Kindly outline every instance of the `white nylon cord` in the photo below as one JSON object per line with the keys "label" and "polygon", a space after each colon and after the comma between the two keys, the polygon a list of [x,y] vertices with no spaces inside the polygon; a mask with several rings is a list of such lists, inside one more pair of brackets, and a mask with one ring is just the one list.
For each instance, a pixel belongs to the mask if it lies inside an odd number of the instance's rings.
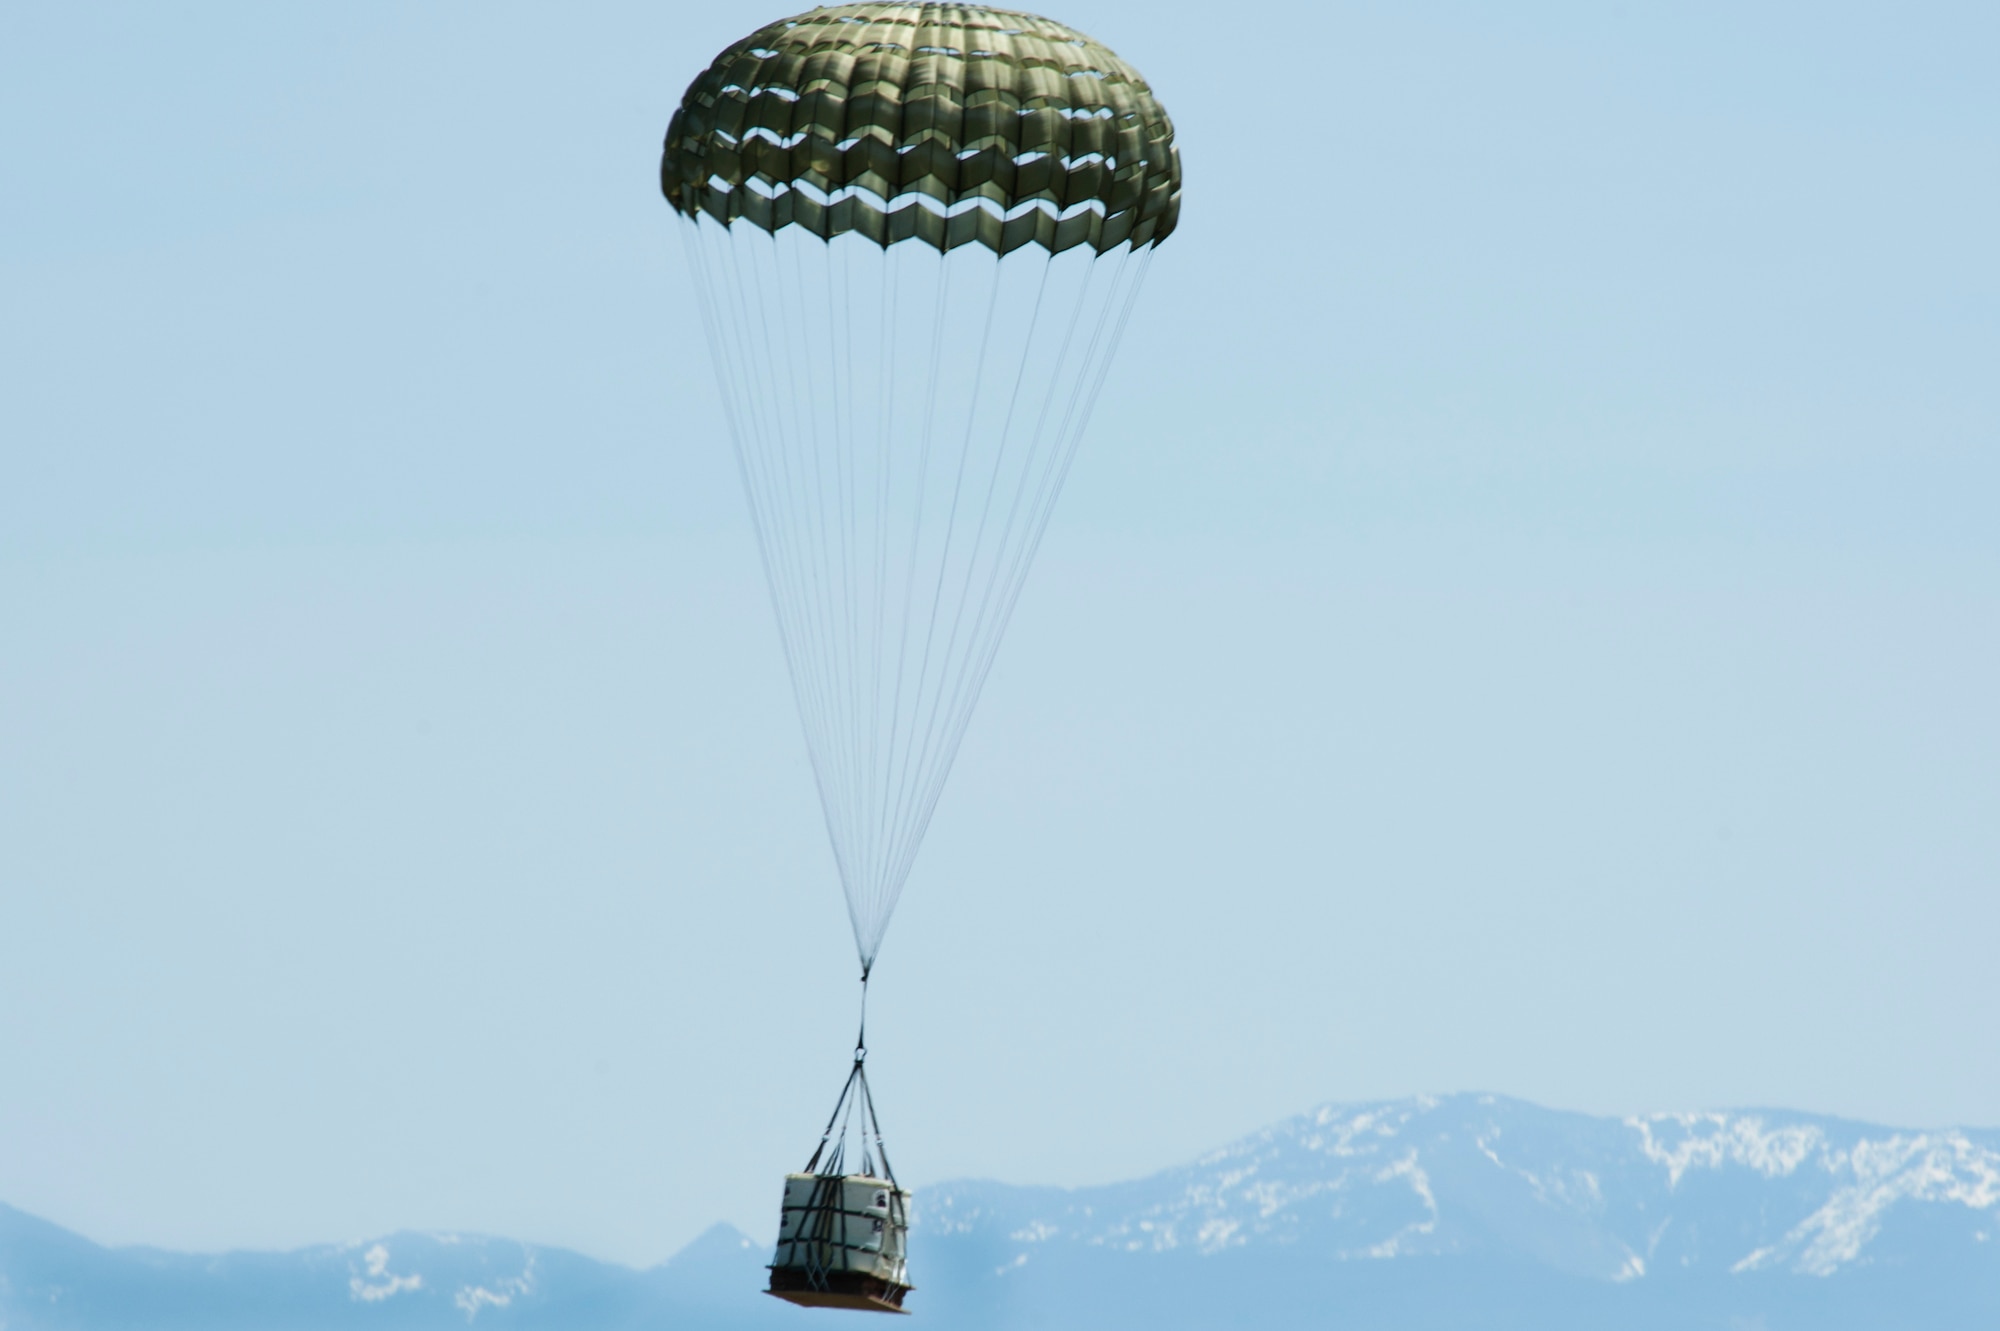
{"label": "white nylon cord", "polygon": [[1036,247],[1002,259],[974,246],[945,255],[919,244],[878,247],[855,235],[825,243],[797,229],[724,228],[704,217],[681,225],[811,763],[864,972],[872,966],[1037,550],[1151,258],[1122,247],[1099,259],[1082,250],[1054,257]]}

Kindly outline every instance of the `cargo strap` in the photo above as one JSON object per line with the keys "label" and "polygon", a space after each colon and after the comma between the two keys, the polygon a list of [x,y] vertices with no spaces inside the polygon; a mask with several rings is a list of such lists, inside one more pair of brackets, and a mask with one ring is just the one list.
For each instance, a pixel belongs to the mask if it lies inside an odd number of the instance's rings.
{"label": "cargo strap", "polygon": [[865,1029],[868,973],[865,969],[862,975],[861,1016],[852,1066],[817,1146],[803,1172],[811,1174],[842,1175],[846,1145],[852,1129],[858,1137],[861,1148],[861,1174],[875,1174],[874,1166],[879,1160],[881,1176],[893,1184],[896,1180],[888,1159],[865,1069],[866,1048]]}

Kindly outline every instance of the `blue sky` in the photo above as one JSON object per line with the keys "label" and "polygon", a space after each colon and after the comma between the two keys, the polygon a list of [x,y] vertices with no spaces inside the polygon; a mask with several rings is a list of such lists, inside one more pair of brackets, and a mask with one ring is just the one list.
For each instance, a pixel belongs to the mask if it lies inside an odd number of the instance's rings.
{"label": "blue sky", "polygon": [[[1095,0],[1057,11],[1146,70],[1180,127],[1188,189],[882,955],[870,1043],[886,1125],[904,1176],[1085,1183],[1151,1170],[1316,1101],[1480,1087],[1594,1112],[1773,1103],[1899,1123],[2000,1122],[1990,1017],[2000,1006],[2000,544],[1991,515],[2000,485],[2000,113],[1991,7],[1823,5],[1268,5],[1254,12]],[[781,1172],[801,1163],[843,1068],[854,999],[848,932],[672,222],[653,181],[661,132],[688,79],[769,10],[711,6],[14,6],[0,20],[0,1199],[115,1242],[276,1246],[412,1226],[490,1230],[650,1262],[721,1217],[765,1233]]]}

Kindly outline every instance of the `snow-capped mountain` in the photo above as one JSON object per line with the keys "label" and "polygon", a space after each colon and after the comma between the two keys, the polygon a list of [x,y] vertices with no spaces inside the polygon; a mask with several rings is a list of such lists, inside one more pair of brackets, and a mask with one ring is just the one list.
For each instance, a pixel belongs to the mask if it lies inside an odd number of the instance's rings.
{"label": "snow-capped mountain", "polygon": [[[1689,1331],[2000,1330],[2000,1133],[1970,1130],[1900,1131],[1780,1111],[1648,1115],[1622,1120],[1556,1112],[1493,1096],[1462,1095],[1319,1108],[1181,1166],[1132,1183],[1072,1190],[955,1182],[918,1192],[911,1309],[937,1328],[1184,1331],[1216,1327]],[[531,1326],[755,1329],[823,1325],[829,1317],[761,1297],[766,1247],[720,1225],[662,1266],[639,1272],[566,1252],[477,1236],[407,1234],[295,1252],[187,1256],[145,1249],[109,1249],[0,1206],[0,1331],[213,1328]]]}
{"label": "snow-capped mountain", "polygon": [[357,1243],[318,1246],[286,1253],[239,1252],[213,1256],[180,1254],[145,1248],[107,1249],[23,1213],[0,1205],[0,1331],[38,1331],[42,1328],[190,1328],[443,1327],[473,1324],[625,1326],[669,1303],[678,1274],[673,1264],[643,1274],[566,1252],[502,1239],[448,1234],[397,1234]]}
{"label": "snow-capped mountain", "polygon": [[1319,1263],[1455,1255],[1505,1257],[1581,1277],[1624,1283],[1667,1268],[1828,1276],[1851,1267],[1958,1260],[2000,1262],[2000,1134],[1959,1130],[1905,1132],[1776,1111],[1657,1114],[1618,1120],[1555,1112],[1494,1096],[1463,1095],[1362,1105],[1329,1105],[1239,1141],[1186,1166],[1134,1183],[1066,1192],[951,1183],[924,1192],[917,1222],[929,1234],[987,1238],[1022,1266],[1052,1245],[1137,1252],[1213,1254],[1266,1247]]}

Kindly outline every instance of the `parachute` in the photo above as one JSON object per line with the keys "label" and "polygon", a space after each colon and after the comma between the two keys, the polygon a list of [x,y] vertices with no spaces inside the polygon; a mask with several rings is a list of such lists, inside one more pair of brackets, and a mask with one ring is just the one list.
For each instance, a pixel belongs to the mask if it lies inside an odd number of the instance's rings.
{"label": "parachute", "polygon": [[[1047,18],[972,4],[836,4],[774,23],[729,46],[689,88],[667,134],[660,178],[683,237],[859,959],[864,989],[1155,250],[1177,225],[1182,174],[1170,120],[1138,73],[1101,44]],[[900,1233],[865,1260],[847,1243],[782,1243],[771,1292],[806,1269],[815,1294],[835,1276],[893,1308],[905,1290]],[[862,1068],[865,1040],[808,1175],[835,1179],[853,1105],[862,1104],[863,1172],[901,1215]],[[848,1220],[844,1188],[808,1188],[819,1213]],[[825,1230],[796,1217],[788,1190],[787,1234]]]}

